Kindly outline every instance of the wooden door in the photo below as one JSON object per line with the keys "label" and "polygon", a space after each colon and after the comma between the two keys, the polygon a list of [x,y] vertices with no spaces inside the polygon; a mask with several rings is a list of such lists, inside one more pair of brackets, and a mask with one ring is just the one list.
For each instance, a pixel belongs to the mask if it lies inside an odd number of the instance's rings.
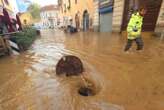
{"label": "wooden door", "polygon": [[162,2],[162,0],[125,0],[124,16],[123,17],[122,25],[121,29],[122,31],[126,30],[128,22],[129,22],[130,17],[132,13],[132,8],[137,7],[146,6],[147,10],[148,10],[147,13],[144,18],[143,25],[143,29],[141,30],[146,31],[154,31],[156,24],[156,22],[158,18],[158,16]]}

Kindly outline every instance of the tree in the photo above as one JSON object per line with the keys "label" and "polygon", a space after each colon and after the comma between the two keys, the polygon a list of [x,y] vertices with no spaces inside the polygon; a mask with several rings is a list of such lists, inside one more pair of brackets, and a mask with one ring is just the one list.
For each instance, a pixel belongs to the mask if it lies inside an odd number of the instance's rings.
{"label": "tree", "polygon": [[30,13],[34,19],[40,19],[40,6],[38,4],[34,3],[32,3],[28,8],[28,12],[30,12]]}

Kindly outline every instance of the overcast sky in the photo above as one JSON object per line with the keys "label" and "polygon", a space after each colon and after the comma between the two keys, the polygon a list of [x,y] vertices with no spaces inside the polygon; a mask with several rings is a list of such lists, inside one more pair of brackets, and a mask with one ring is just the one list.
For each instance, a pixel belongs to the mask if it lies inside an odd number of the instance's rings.
{"label": "overcast sky", "polygon": [[57,4],[57,0],[32,0],[30,1],[36,2],[41,6],[43,6],[51,4]]}
{"label": "overcast sky", "polygon": [[25,12],[29,4],[25,4],[27,3],[24,1],[29,1],[37,3],[42,7],[46,5],[54,4],[58,4],[57,3],[58,0],[10,0],[11,3],[14,10],[14,13],[21,12]]}

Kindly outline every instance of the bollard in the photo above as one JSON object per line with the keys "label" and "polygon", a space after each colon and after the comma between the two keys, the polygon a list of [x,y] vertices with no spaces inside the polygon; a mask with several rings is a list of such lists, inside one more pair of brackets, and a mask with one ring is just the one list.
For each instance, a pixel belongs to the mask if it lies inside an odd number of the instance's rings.
{"label": "bollard", "polygon": [[84,71],[83,65],[81,61],[78,57],[72,55],[68,55],[63,57],[62,57],[57,64],[56,69],[56,74],[58,75],[65,74],[67,76],[74,76],[82,74]]}

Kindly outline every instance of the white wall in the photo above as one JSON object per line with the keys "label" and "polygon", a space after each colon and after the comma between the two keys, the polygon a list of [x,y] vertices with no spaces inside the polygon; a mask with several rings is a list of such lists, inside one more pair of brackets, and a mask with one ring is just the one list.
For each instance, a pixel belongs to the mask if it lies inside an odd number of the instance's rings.
{"label": "white wall", "polygon": [[164,0],[162,2],[162,3],[161,7],[158,18],[156,25],[155,32],[162,32],[160,31],[164,30]]}
{"label": "white wall", "polygon": [[98,4],[99,6],[99,1],[98,0],[94,2],[94,9],[95,9],[93,21],[93,25],[94,31],[99,31],[99,9]]}
{"label": "white wall", "polygon": [[113,15],[113,19],[112,30],[116,32],[120,32],[121,30],[122,21],[123,17],[124,9],[124,1],[126,0],[114,0],[114,6]]}
{"label": "white wall", "polygon": [[[55,10],[51,10],[53,11],[44,11],[40,13],[42,24],[44,26],[48,28],[48,27],[53,26],[55,26],[53,27],[57,26],[57,22],[58,16],[59,11]],[[49,19],[51,17],[53,20],[51,23]],[[48,25],[47,26],[47,24],[48,24]]]}

